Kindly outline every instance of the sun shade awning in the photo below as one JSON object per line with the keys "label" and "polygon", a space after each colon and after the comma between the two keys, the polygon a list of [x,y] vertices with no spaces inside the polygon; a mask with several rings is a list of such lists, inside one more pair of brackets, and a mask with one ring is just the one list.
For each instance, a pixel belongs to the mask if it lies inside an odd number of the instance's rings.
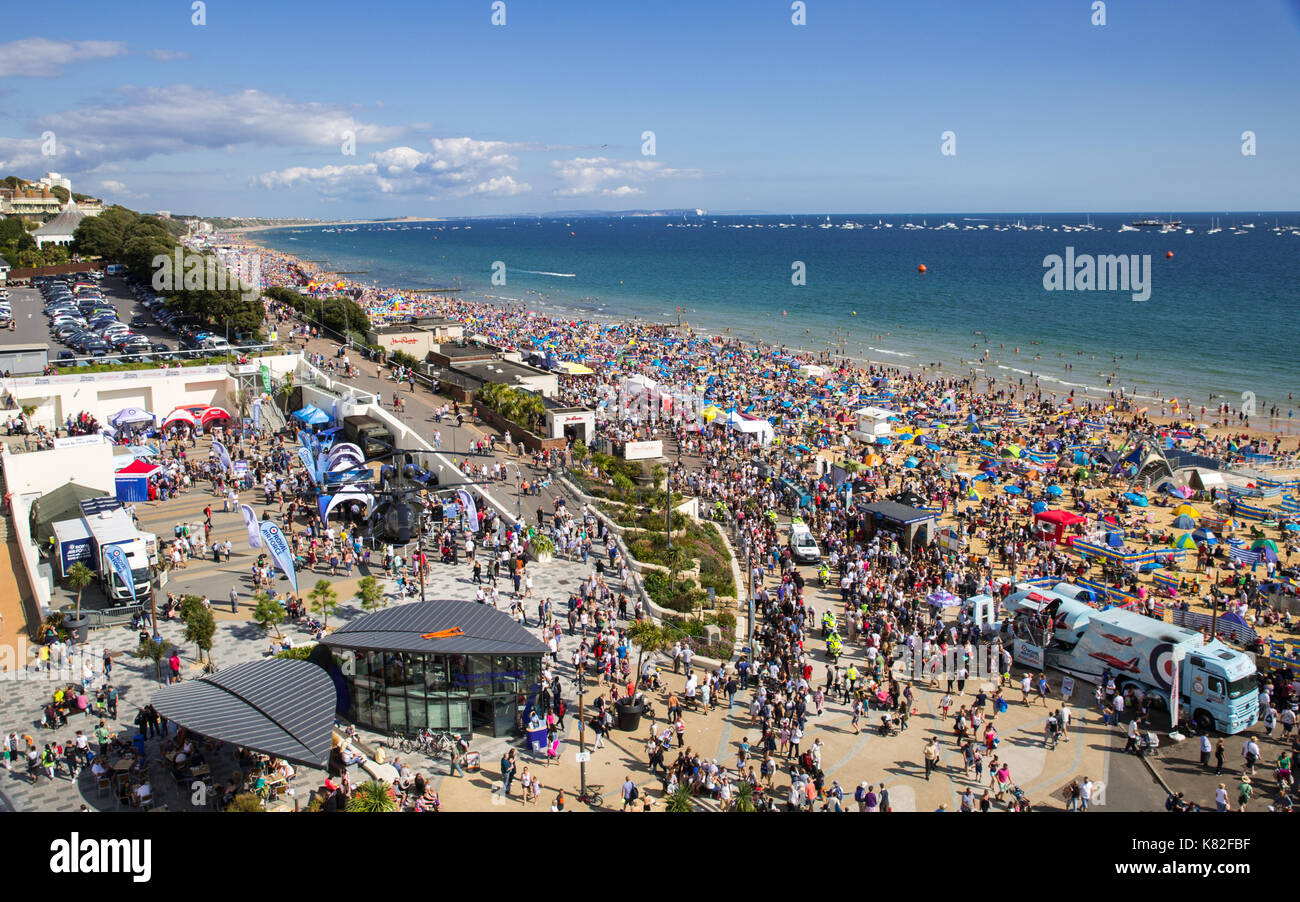
{"label": "sun shade awning", "polygon": [[328,763],[337,696],[332,679],[323,669],[311,662],[271,658],[243,663],[195,680],[189,680],[162,688],[153,694],[151,703],[163,716],[197,733],[258,752],[321,768]]}

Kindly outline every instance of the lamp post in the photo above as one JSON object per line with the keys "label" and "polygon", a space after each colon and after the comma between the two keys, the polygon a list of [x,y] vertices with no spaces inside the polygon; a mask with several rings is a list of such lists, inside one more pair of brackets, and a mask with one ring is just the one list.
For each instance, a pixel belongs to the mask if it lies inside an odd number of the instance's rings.
{"label": "lamp post", "polygon": [[577,677],[577,685],[579,700],[578,724],[579,730],[579,741],[580,751],[579,755],[580,777],[580,792],[585,798],[586,792],[585,769],[585,676],[580,662]]}
{"label": "lamp post", "polygon": [[672,502],[671,477],[671,465],[667,468],[666,485],[666,548],[672,549],[671,526]]}

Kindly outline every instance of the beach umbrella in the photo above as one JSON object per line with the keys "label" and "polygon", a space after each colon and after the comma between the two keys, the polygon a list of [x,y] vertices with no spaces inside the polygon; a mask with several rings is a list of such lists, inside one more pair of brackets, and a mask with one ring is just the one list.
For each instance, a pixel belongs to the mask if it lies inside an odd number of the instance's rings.
{"label": "beach umbrella", "polygon": [[1036,514],[1047,510],[1048,506],[1044,501],[1036,501],[1032,507],[1032,512]]}
{"label": "beach umbrella", "polygon": [[928,443],[924,446],[929,450],[939,452],[942,448],[938,445],[933,443]]}
{"label": "beach umbrella", "polygon": [[880,465],[884,461],[881,457],[875,454],[869,454],[862,460],[865,467],[875,467]]}
{"label": "beach umbrella", "polygon": [[990,449],[994,449],[996,446],[991,442],[987,440],[981,440],[980,443],[981,446]]}
{"label": "beach umbrella", "polygon": [[1300,531],[1300,523],[1288,523],[1283,526],[1283,528],[1288,531]]}
{"label": "beach umbrella", "polygon": [[1279,550],[1274,540],[1267,538],[1258,538],[1250,546],[1252,550],[1269,549],[1275,553]]}
{"label": "beach umbrella", "polygon": [[887,446],[892,444],[892,440],[887,437],[878,437],[875,442],[880,445]]}
{"label": "beach umbrella", "polygon": [[1196,528],[1196,522],[1190,517],[1184,514],[1176,517],[1173,523],[1174,528],[1191,530]]}
{"label": "beach umbrella", "polygon": [[908,457],[904,464],[905,468],[915,468],[919,463],[916,457]]}
{"label": "beach umbrella", "polygon": [[1226,540],[1228,545],[1235,547],[1242,547],[1245,545],[1245,541],[1238,537],[1231,537]]}
{"label": "beach umbrella", "polygon": [[1181,504],[1174,508],[1173,513],[1176,515],[1185,515],[1194,518],[1199,518],[1201,515],[1191,504]]}
{"label": "beach umbrella", "polygon": [[1173,548],[1192,550],[1196,550],[1196,542],[1190,533],[1184,533],[1176,539],[1173,544]]}
{"label": "beach umbrella", "polygon": [[1055,497],[1059,497],[1063,495],[1063,489],[1058,485],[1051,485],[1046,487],[1046,493],[1051,496]]}
{"label": "beach umbrella", "polygon": [[1004,485],[1004,491],[1009,494],[1016,495],[1022,494],[1022,490],[1019,486],[1013,485]]}

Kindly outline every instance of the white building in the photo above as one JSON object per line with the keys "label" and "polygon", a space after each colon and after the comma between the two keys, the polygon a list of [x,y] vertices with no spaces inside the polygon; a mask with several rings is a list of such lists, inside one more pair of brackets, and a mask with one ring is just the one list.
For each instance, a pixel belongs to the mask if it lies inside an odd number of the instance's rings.
{"label": "white building", "polygon": [[38,180],[39,185],[46,188],[51,188],[57,186],[62,187],[71,193],[71,183],[69,179],[56,172],[47,172],[43,177]]}
{"label": "white building", "polygon": [[43,225],[33,233],[38,249],[50,244],[61,245],[71,245],[77,226],[86,215],[79,208],[75,201],[70,201],[64,209],[53,219]]}

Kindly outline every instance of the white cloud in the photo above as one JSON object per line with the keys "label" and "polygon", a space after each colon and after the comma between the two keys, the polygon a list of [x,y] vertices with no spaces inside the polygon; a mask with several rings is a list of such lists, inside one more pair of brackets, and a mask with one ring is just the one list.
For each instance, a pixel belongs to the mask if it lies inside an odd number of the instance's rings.
{"label": "white cloud", "polygon": [[[580,157],[565,161],[552,161],[552,167],[563,186],[552,191],[555,195],[567,197],[589,195],[609,197],[625,197],[645,194],[644,189],[628,183],[670,178],[699,178],[702,174],[701,170],[669,168],[656,161],[643,159],[624,161],[601,157]],[[618,187],[606,187],[612,183]]]}
{"label": "white cloud", "polygon": [[339,105],[301,102],[253,90],[225,94],[189,85],[175,85],[163,88],[123,88],[116,92],[116,102],[101,102],[78,109],[47,114],[32,122],[34,132],[54,131],[71,159],[60,163],[71,171],[86,171],[111,162],[203,150],[220,150],[243,146],[297,148],[340,149],[349,133],[359,143],[389,141],[404,134],[408,129],[363,122]]}
{"label": "white cloud", "polygon": [[72,64],[111,58],[128,53],[125,43],[114,41],[80,41],[76,42],[56,41],[44,38],[26,38],[0,44],[0,76],[54,77],[60,75],[65,67]]}
{"label": "white cloud", "polygon": [[468,137],[430,139],[429,153],[409,146],[396,146],[371,154],[368,163],[337,166],[295,167],[264,173],[255,180],[268,190],[309,184],[325,196],[346,193],[421,191],[454,196],[510,197],[533,190],[528,183],[515,180],[510,173],[518,169],[518,159],[512,152],[522,146],[505,142],[481,140]]}
{"label": "white cloud", "polygon": [[191,55],[185,52],[165,49],[154,49],[147,52],[148,56],[156,61],[167,62],[189,59]]}

